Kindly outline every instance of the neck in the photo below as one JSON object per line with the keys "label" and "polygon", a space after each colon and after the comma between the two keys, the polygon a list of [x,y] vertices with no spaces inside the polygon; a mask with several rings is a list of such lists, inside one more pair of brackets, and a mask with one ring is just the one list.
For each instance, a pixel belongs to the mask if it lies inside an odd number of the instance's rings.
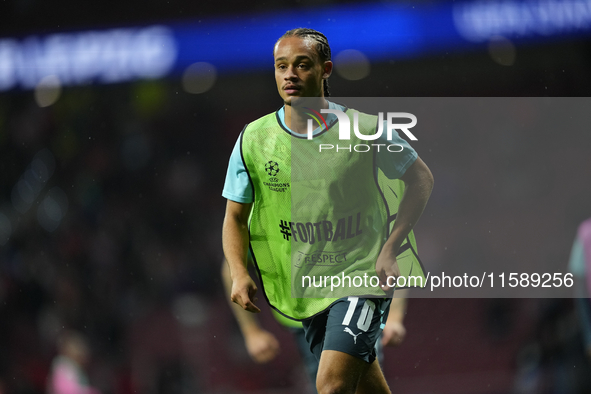
{"label": "neck", "polygon": [[312,108],[320,113],[320,109],[328,109],[328,103],[324,97],[319,97],[316,99],[307,98],[304,106],[296,105],[284,105],[285,115],[285,124],[291,131],[297,134],[307,134],[307,121],[311,117],[306,114],[311,112],[303,107]]}

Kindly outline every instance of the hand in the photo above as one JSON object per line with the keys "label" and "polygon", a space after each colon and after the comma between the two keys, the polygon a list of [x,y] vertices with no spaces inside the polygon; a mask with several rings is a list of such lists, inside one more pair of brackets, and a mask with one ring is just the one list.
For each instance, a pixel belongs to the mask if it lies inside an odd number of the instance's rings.
{"label": "hand", "polygon": [[382,339],[382,346],[397,346],[401,344],[404,339],[406,334],[406,330],[403,324],[399,322],[387,322],[383,330]]}
{"label": "hand", "polygon": [[275,336],[266,330],[261,329],[257,329],[249,332],[245,337],[245,342],[247,350],[251,358],[257,363],[267,363],[276,357],[280,349],[279,343]]}
{"label": "hand", "polygon": [[232,286],[231,297],[231,301],[237,304],[245,310],[255,313],[259,313],[260,309],[255,305],[258,299],[255,296],[257,289],[256,285],[252,279],[249,275],[245,275],[233,280]]}
{"label": "hand", "polygon": [[[397,278],[400,276],[400,270],[394,253],[388,248],[385,245],[378,257],[376,264],[376,272],[378,277],[380,281],[380,285],[381,289],[387,293],[392,293],[396,283]],[[394,286],[388,286],[388,283]],[[391,278],[388,280],[389,277],[393,277],[393,279]]]}

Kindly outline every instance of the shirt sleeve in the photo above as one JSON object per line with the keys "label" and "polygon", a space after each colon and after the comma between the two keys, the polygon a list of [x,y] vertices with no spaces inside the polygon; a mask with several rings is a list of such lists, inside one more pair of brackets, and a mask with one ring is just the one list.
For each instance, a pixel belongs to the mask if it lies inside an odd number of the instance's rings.
{"label": "shirt sleeve", "polygon": [[585,279],[585,261],[583,245],[581,241],[577,238],[575,238],[571,252],[568,266],[571,273],[575,276],[581,278]]}
{"label": "shirt sleeve", "polygon": [[239,137],[235,145],[231,154],[223,190],[222,196],[230,200],[241,203],[253,203],[253,199],[252,186],[241,156],[240,149],[240,142],[241,138]]}
{"label": "shirt sleeve", "polygon": [[392,139],[388,141],[386,132],[387,128],[387,122],[384,120],[383,128],[383,132],[381,136],[376,142],[380,144],[385,144],[385,146],[380,146],[377,155],[377,165],[389,179],[398,179],[403,176],[407,169],[414,163],[418,156],[416,152],[407,141],[401,138],[396,130],[392,130]]}
{"label": "shirt sleeve", "polygon": [[578,314],[585,347],[590,349],[591,345],[591,314],[589,300],[589,294],[586,285],[586,272],[583,243],[576,237],[571,252],[569,262],[569,270],[578,280],[575,287],[575,302]]}
{"label": "shirt sleeve", "polygon": [[583,335],[583,340],[587,349],[591,348],[591,307],[589,304],[589,294],[584,286],[580,286],[576,289],[578,290],[576,296],[575,303],[577,307],[577,311],[579,315],[579,319],[581,326],[581,331]]}

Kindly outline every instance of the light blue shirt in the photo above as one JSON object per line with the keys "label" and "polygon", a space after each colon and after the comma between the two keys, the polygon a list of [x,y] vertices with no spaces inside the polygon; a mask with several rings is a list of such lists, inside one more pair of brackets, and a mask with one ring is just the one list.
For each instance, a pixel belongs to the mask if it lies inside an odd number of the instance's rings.
{"label": "light blue shirt", "polygon": [[[415,150],[394,130],[392,134],[392,139],[388,140],[385,132],[373,143],[402,145],[403,149],[399,152],[390,152],[382,148],[377,153],[377,165],[389,179],[397,179],[404,175],[406,171],[414,162],[418,156]],[[223,189],[222,196],[230,200],[241,203],[253,203],[252,189],[249,177],[241,157],[240,148],[240,138],[238,138],[230,157],[229,164]],[[335,114],[329,113],[324,117],[329,128],[338,119]],[[290,130],[285,123],[285,111],[283,106],[278,112],[278,117],[285,129]],[[329,109],[336,109],[344,111],[345,107],[329,101]],[[314,130],[313,135],[316,135],[325,130],[324,124]],[[387,129],[385,120],[383,130]]]}
{"label": "light blue shirt", "polygon": [[569,270],[578,280],[577,285],[575,288],[575,302],[579,315],[583,337],[584,342],[587,349],[591,348],[591,314],[589,300],[589,292],[587,288],[587,281],[586,277],[587,273],[583,242],[577,237],[574,242],[571,252],[569,262]]}
{"label": "light blue shirt", "polygon": [[569,269],[571,273],[575,276],[582,279],[586,279],[586,272],[584,251],[583,244],[577,237],[575,240],[571,252],[569,260]]}

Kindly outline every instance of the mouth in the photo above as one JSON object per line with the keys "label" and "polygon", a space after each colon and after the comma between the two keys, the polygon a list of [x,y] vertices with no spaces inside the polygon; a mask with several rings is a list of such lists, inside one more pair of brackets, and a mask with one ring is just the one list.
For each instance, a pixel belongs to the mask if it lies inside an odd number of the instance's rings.
{"label": "mouth", "polygon": [[291,95],[299,92],[300,91],[300,87],[295,85],[287,85],[282,89],[289,95]]}

